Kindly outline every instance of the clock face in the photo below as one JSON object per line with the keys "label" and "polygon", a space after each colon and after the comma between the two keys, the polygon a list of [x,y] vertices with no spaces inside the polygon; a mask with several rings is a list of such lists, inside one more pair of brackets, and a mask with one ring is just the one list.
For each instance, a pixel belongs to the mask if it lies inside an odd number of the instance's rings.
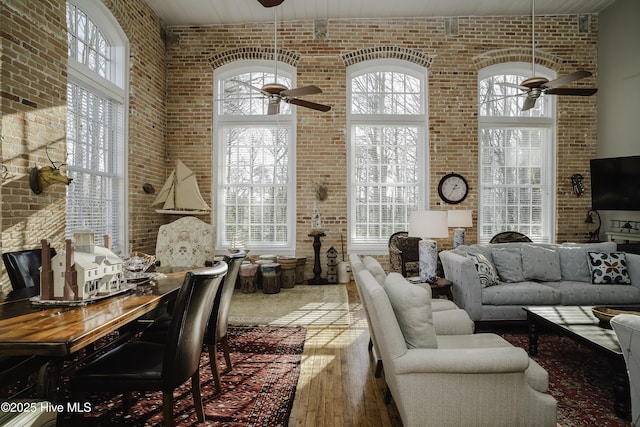
{"label": "clock face", "polygon": [[452,173],[444,176],[440,181],[438,188],[438,194],[443,201],[450,204],[456,204],[462,202],[467,197],[468,191],[468,185],[466,179],[458,174]]}

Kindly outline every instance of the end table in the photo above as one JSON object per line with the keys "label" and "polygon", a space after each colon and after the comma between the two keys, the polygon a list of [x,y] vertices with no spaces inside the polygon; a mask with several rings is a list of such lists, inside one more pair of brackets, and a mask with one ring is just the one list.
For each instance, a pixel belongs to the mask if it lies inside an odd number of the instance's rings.
{"label": "end table", "polygon": [[[453,297],[451,288],[453,283],[450,280],[443,278],[438,277],[435,283],[430,284],[431,289],[433,298],[438,298],[443,295],[451,301],[453,301]],[[419,277],[410,277],[406,279],[412,283],[423,283]]]}

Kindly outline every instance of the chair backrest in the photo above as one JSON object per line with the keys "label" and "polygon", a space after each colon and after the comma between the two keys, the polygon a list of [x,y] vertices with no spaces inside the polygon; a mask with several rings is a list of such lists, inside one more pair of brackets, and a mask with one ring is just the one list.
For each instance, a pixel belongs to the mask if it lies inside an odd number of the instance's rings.
{"label": "chair backrest", "polygon": [[402,263],[400,251],[398,247],[398,237],[408,237],[408,232],[404,231],[400,231],[392,234],[389,239],[388,243],[389,255],[389,259],[391,271],[400,272],[402,271]]}
{"label": "chair backrest", "polygon": [[185,267],[189,268],[198,267],[204,267],[206,263],[214,260],[215,251],[214,238],[214,226],[194,217],[183,217],[171,223],[160,226],[158,233],[156,245],[156,262],[163,267]]}
{"label": "chair backrest", "polygon": [[188,272],[180,289],[179,289],[170,323],[168,328],[162,375],[164,392],[171,392],[194,374],[199,367],[204,335],[209,317],[215,309],[214,303],[217,292],[228,269],[226,262],[219,261],[212,268]]}
{"label": "chair backrest", "polygon": [[[3,253],[2,258],[4,263],[13,289],[19,289],[31,287],[40,287],[40,268],[42,264],[41,255],[41,249],[32,249],[14,252]],[[51,257],[56,256],[56,250],[51,247]]]}
{"label": "chair backrest", "polygon": [[630,387],[632,419],[632,426],[639,426],[640,420],[640,316],[632,314],[621,314],[612,318],[610,323],[618,339],[627,368],[629,379]]}
{"label": "chair backrest", "polygon": [[228,271],[218,292],[217,303],[219,306],[216,318],[212,312],[205,337],[205,343],[215,344],[217,339],[226,335],[228,324],[229,311],[237,277],[239,273],[240,267],[246,257],[246,253],[243,251],[228,255],[225,255],[224,260],[228,265]]}
{"label": "chair backrest", "polygon": [[529,237],[519,232],[515,231],[504,231],[506,232],[501,232],[497,234],[492,237],[489,243],[502,243],[523,242],[532,242]]}

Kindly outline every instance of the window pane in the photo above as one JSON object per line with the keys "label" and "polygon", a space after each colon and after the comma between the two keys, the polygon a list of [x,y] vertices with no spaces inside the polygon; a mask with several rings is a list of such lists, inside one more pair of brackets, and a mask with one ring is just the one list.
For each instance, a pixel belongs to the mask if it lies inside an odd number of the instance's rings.
{"label": "window pane", "polygon": [[225,224],[225,235],[222,241],[229,243],[237,232],[248,235],[247,245],[283,245],[288,242],[287,217],[289,173],[289,130],[278,126],[244,127],[226,126],[222,132],[225,149],[224,176],[223,189],[225,196],[224,218]]}
{"label": "window pane", "polygon": [[[224,80],[221,84],[221,100],[219,103],[220,114],[233,116],[236,115],[266,115],[269,104],[269,99],[261,92],[261,88],[268,83],[273,83],[275,80],[275,74],[267,72],[252,72],[235,75],[231,78]],[[280,114],[291,114],[291,107],[286,102],[280,102]],[[278,75],[278,83],[282,84],[288,88],[292,87],[291,79]]]}

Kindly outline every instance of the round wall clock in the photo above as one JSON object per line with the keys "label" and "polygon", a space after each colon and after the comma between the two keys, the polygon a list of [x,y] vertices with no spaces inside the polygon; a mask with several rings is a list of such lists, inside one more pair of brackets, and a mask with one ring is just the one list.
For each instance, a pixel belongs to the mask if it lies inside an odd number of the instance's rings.
{"label": "round wall clock", "polygon": [[442,177],[438,186],[438,194],[443,201],[449,204],[457,204],[463,201],[468,196],[468,184],[466,180],[461,174],[451,173]]}

